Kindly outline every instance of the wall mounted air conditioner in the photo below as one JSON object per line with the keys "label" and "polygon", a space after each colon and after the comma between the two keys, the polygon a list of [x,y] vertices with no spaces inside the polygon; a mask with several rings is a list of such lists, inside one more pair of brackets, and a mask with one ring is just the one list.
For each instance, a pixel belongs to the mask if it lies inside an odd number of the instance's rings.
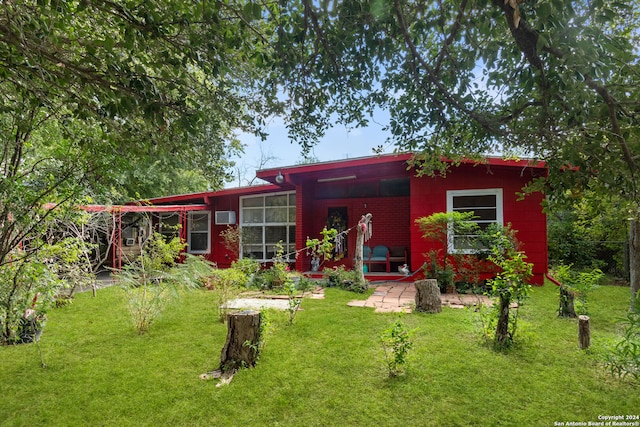
{"label": "wall mounted air conditioner", "polygon": [[226,225],[224,224],[231,225],[236,224],[236,212],[234,211],[216,211],[215,214],[215,224],[218,225]]}

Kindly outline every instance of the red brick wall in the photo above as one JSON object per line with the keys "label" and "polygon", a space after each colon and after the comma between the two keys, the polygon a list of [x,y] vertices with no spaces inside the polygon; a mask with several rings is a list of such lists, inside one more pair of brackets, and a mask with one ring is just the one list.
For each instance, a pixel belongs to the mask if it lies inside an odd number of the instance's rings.
{"label": "red brick wall", "polygon": [[228,268],[235,259],[235,255],[224,246],[224,242],[220,235],[221,232],[227,229],[227,225],[215,225],[215,211],[236,211],[236,227],[238,226],[240,218],[239,205],[239,196],[225,196],[216,198],[211,204],[212,218],[211,234],[210,238],[212,239],[211,246],[212,250],[207,259],[216,263],[221,268]]}
{"label": "red brick wall", "polygon": [[[354,227],[365,213],[372,213],[372,237],[366,244],[370,246],[384,245],[390,248],[396,246],[409,248],[410,238],[408,230],[409,224],[409,208],[410,202],[409,197],[377,197],[373,198],[339,199],[317,200],[313,202],[312,215],[310,219],[312,226],[309,234],[310,238],[320,238],[320,232],[325,225],[329,207],[347,207],[348,227]],[[327,263],[323,266],[331,266],[337,264],[344,264],[350,269],[353,265],[353,257],[355,256],[356,230],[352,229],[347,235],[348,251],[346,257],[338,263]],[[306,261],[305,266],[309,266],[310,260]]]}
{"label": "red brick wall", "polygon": [[513,229],[518,231],[517,236],[522,243],[529,262],[534,263],[534,283],[542,284],[544,274],[547,270],[547,262],[546,217],[542,211],[543,196],[539,193],[527,196],[519,201],[517,193],[521,192],[523,187],[532,177],[530,169],[517,169],[511,168],[464,165],[454,169],[445,177],[412,177],[411,182],[412,203],[410,208],[411,226],[411,270],[419,269],[425,259],[423,254],[436,247],[421,237],[418,227],[414,223],[416,218],[427,216],[433,213],[446,211],[446,190],[462,190],[500,188],[503,190],[503,215],[505,224],[511,223]]}

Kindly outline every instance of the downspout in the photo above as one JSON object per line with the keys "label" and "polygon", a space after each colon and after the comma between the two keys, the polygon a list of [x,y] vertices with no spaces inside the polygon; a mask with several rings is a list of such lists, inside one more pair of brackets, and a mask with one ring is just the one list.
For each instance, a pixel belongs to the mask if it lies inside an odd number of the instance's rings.
{"label": "downspout", "polygon": [[552,276],[551,276],[550,272],[547,271],[545,274],[545,276],[546,278],[557,286],[559,287],[563,285],[556,279]]}

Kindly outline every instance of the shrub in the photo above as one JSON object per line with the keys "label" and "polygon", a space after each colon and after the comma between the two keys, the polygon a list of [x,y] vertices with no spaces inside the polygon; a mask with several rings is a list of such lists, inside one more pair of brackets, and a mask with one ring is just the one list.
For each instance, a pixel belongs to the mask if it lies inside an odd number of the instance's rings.
{"label": "shrub", "polygon": [[437,279],[442,292],[446,291],[447,287],[454,286],[456,281],[464,281],[476,284],[479,280],[478,269],[480,261],[476,255],[449,253],[451,229],[455,230],[456,234],[469,236],[476,235],[480,232],[478,225],[472,220],[476,217],[473,212],[438,212],[429,216],[416,219],[415,222],[421,230],[424,239],[437,245],[437,249],[432,249],[425,254],[426,262],[424,266],[426,277]]}
{"label": "shrub", "polygon": [[403,373],[407,362],[407,355],[413,345],[411,338],[413,331],[408,331],[405,324],[402,321],[402,315],[400,315],[395,322],[390,325],[380,336],[380,341],[383,349],[386,367],[390,377],[394,377]]}
{"label": "shrub", "polygon": [[82,240],[72,237],[63,239],[51,245],[34,239],[25,246],[38,247],[36,253],[17,248],[9,254],[12,261],[0,266],[0,344],[14,344],[34,341],[42,330],[46,321],[47,312],[55,303],[56,297],[66,288],[73,286],[65,279],[70,277],[71,271],[77,279],[82,275],[93,277],[89,268],[85,268],[81,254],[84,249]]}
{"label": "shrub", "polygon": [[248,280],[249,280],[259,272],[261,267],[259,262],[253,259],[249,258],[243,258],[232,262],[231,267],[233,269],[238,270],[246,275]]}
{"label": "shrub", "polygon": [[616,345],[605,353],[605,365],[609,372],[614,376],[620,378],[630,377],[635,381],[640,381],[640,291],[635,295],[634,302],[634,309],[628,312],[626,316],[623,337]]}
{"label": "shrub", "polygon": [[248,279],[246,274],[239,269],[233,268],[228,269],[217,269],[212,272],[208,283],[207,288],[213,291],[216,297],[216,305],[218,309],[219,322],[225,322],[228,311],[227,302],[237,297],[240,292],[241,288],[245,286]]}
{"label": "shrub", "polygon": [[[553,275],[565,288],[569,292],[577,298],[578,304],[576,310],[578,314],[584,315],[588,314],[588,297],[591,291],[595,290],[599,285],[600,280],[605,276],[601,270],[597,268],[589,271],[579,271],[572,270],[572,265],[560,265],[553,269]],[[561,299],[565,297],[561,293]],[[563,302],[561,300],[561,307]]]}
{"label": "shrub", "polygon": [[330,287],[337,287],[346,290],[359,293],[364,293],[368,288],[367,283],[359,284],[357,272],[353,270],[348,270],[342,265],[336,267],[323,269],[323,277],[325,281],[325,286]]}
{"label": "shrub", "polygon": [[139,334],[146,333],[155,319],[160,315],[170,301],[177,296],[179,287],[196,287],[202,284],[204,278],[211,276],[214,267],[202,258],[186,254],[182,263],[178,265],[177,260],[185,246],[177,237],[170,240],[165,240],[164,236],[159,233],[153,233],[142,246],[140,256],[121,270],[113,273],[127,297],[128,306],[134,326]]}

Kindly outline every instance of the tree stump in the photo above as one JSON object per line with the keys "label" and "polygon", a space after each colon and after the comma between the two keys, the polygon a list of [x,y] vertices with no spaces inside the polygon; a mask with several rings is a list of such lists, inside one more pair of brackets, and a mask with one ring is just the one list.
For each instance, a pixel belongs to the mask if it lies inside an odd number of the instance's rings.
{"label": "tree stump", "polygon": [[261,334],[260,322],[261,323],[260,311],[248,310],[228,314],[227,319],[228,331],[225,345],[221,352],[220,365],[220,370],[224,373],[232,373],[243,367],[254,367],[258,357]]}
{"label": "tree stump", "polygon": [[559,300],[559,309],[558,313],[559,317],[568,317],[573,318],[577,317],[574,306],[574,293],[564,285],[560,285],[559,291],[560,295]]}
{"label": "tree stump", "polygon": [[578,317],[578,321],[579,343],[581,349],[585,349],[589,348],[590,344],[590,320],[589,316],[581,315]]}
{"label": "tree stump", "polygon": [[434,279],[427,279],[414,282],[416,289],[415,304],[416,302],[416,310],[431,313],[439,313],[442,311],[441,300],[441,296],[437,281]]}

